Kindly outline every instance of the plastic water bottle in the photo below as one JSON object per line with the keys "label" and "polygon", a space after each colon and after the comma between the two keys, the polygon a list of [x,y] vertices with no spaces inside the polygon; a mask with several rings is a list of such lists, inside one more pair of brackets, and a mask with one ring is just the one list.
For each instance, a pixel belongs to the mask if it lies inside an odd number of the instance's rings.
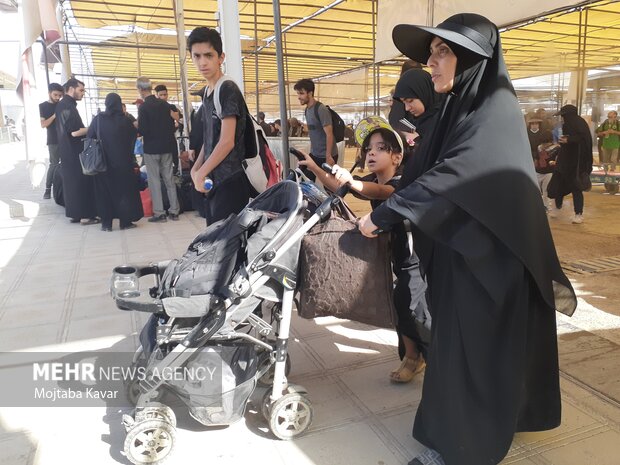
{"label": "plastic water bottle", "polygon": [[204,188],[207,192],[211,190],[212,189],[214,184],[212,179],[208,177],[206,177],[204,183]]}

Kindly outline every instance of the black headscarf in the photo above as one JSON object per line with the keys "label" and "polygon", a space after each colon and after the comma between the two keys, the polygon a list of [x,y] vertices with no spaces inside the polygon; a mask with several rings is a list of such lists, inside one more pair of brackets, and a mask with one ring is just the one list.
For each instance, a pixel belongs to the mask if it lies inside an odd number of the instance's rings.
{"label": "black headscarf", "polygon": [[427,71],[420,69],[410,69],[401,75],[396,85],[393,98],[397,100],[409,98],[419,99],[423,103],[425,110],[423,114],[416,118],[410,116],[409,120],[416,126],[416,131],[421,137],[415,141],[417,146],[413,151],[412,156],[407,159],[399,189],[407,185],[431,167],[432,163],[425,158],[426,151],[422,148],[425,146],[425,139],[431,135],[434,128],[443,97],[435,92],[431,76]]}
{"label": "black headscarf", "polygon": [[121,98],[118,94],[114,93],[109,93],[105,99],[105,106],[106,108],[104,113],[109,116],[119,115],[123,115],[122,102]]}
{"label": "black headscarf", "polygon": [[434,90],[434,86],[432,82],[431,76],[427,71],[420,69],[411,69],[402,74],[395,87],[393,98],[396,100],[411,98],[419,99],[424,105],[425,111],[420,117],[416,119],[416,127],[418,127],[423,119],[428,118],[428,114],[432,113],[440,102],[441,98]]}
{"label": "black headscarf", "polygon": [[[440,37],[450,46],[457,57],[457,66],[453,89],[445,103],[425,155],[432,166],[414,182],[457,206],[481,224],[503,243],[523,264],[533,277],[543,297],[549,305],[567,314],[572,314],[577,303],[570,284],[559,264],[537,183],[525,127],[514,90],[505,65],[497,27],[487,19],[479,15],[466,13],[452,16],[429,33],[424,43],[407,56],[415,60],[428,58],[428,45],[435,35]],[[406,202],[406,188],[392,196],[394,203]],[[457,236],[455,242],[454,248],[459,248]],[[455,39],[450,42],[444,35]],[[456,231],[459,225],[451,225]],[[425,29],[415,26],[406,26],[412,28]]]}

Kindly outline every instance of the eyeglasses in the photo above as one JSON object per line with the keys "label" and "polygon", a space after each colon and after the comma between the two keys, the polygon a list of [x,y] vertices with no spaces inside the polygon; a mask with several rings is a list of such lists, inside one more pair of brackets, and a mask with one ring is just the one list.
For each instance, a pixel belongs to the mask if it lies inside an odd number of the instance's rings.
{"label": "eyeglasses", "polygon": [[362,153],[365,155],[369,154],[372,150],[383,152],[387,152],[391,151],[390,147],[387,144],[383,143],[379,143],[375,145],[374,146],[370,145],[362,149]]}

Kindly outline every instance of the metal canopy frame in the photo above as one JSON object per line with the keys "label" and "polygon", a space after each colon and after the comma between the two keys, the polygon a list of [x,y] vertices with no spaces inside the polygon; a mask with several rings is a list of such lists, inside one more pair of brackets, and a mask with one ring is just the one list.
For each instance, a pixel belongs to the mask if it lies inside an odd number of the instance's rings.
{"label": "metal canopy frame", "polygon": [[[290,85],[301,78],[307,77],[319,82],[318,91],[322,100],[339,110],[377,113],[382,102],[397,79],[402,58],[374,64],[375,15],[377,0],[358,0],[354,2],[327,0],[278,1],[282,26],[282,58],[270,43],[276,41],[273,2],[269,0],[239,0],[241,34],[243,38],[244,81],[247,100],[252,111],[260,109],[273,115],[279,112],[279,82],[285,82],[285,103],[290,101]],[[620,2],[609,0],[581,2],[573,8],[551,12],[540,18],[532,18],[504,26],[501,32],[507,66],[513,79],[594,68],[618,66],[620,62],[620,43],[617,38],[620,27]],[[83,35],[79,40],[66,40],[72,61],[93,62],[93,70],[77,70],[76,75],[92,78],[101,92],[114,88],[126,99],[135,99],[134,82],[138,61],[142,67],[141,73],[169,86],[172,95],[180,93],[175,76],[174,61],[177,48],[173,38],[135,33],[103,41]],[[161,27],[174,28],[173,0],[143,0],[139,2],[126,0],[63,0],[68,16],[66,23],[69,29],[77,24],[138,24],[153,29]],[[216,26],[214,15],[217,0],[185,0],[185,26],[188,30],[199,25]],[[202,80],[190,65],[187,76],[190,86],[199,86]],[[352,76],[350,81],[333,79],[343,73]],[[288,116],[302,109],[292,109],[289,103]],[[280,77],[279,62],[284,69]]]}

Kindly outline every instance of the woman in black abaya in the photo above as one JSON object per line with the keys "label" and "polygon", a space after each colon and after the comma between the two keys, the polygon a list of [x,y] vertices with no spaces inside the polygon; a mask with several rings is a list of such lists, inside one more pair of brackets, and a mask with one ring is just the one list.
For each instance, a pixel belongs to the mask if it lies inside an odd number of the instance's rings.
{"label": "woman in black abaya", "polygon": [[[584,197],[581,189],[576,182],[577,176],[583,173],[589,175],[592,170],[593,157],[592,152],[592,139],[587,122],[578,115],[577,108],[573,105],[564,105],[558,113],[562,116],[563,124],[562,129],[563,135],[560,139],[561,148],[556,167],[552,180],[549,196],[555,199],[556,209],[562,209],[564,195],[572,194],[575,217],[571,218],[573,223],[579,224],[583,222]],[[552,217],[556,213],[552,211]]]}
{"label": "woman in black abaya", "polygon": [[559,265],[536,180],[523,120],[503,59],[497,27],[481,15],[459,13],[435,27],[400,25],[392,31],[395,44],[406,56],[429,65],[436,91],[448,95],[432,135],[419,149],[420,161],[409,185],[394,193],[384,204],[360,220],[360,231],[371,238],[377,228],[387,230],[404,218],[411,220],[416,238],[416,249],[428,282],[433,324],[422,397],[415,419],[413,436],[429,448],[409,463],[414,464],[478,465],[499,463],[507,453],[516,431],[540,431],[559,426],[561,412],[555,310],[572,314],[577,303],[571,285]]}
{"label": "woman in black abaya", "polygon": [[107,171],[94,176],[96,202],[98,213],[102,221],[102,230],[111,231],[113,218],[119,218],[120,229],[128,229],[136,226],[133,222],[143,217],[143,211],[139,191],[138,178],[135,171],[137,166],[133,152],[137,131],[129,119],[124,115],[120,96],[115,93],[111,93],[106,96],[105,102],[106,110],[94,118],[89,128],[88,137],[97,138],[97,126],[107,162]]}

